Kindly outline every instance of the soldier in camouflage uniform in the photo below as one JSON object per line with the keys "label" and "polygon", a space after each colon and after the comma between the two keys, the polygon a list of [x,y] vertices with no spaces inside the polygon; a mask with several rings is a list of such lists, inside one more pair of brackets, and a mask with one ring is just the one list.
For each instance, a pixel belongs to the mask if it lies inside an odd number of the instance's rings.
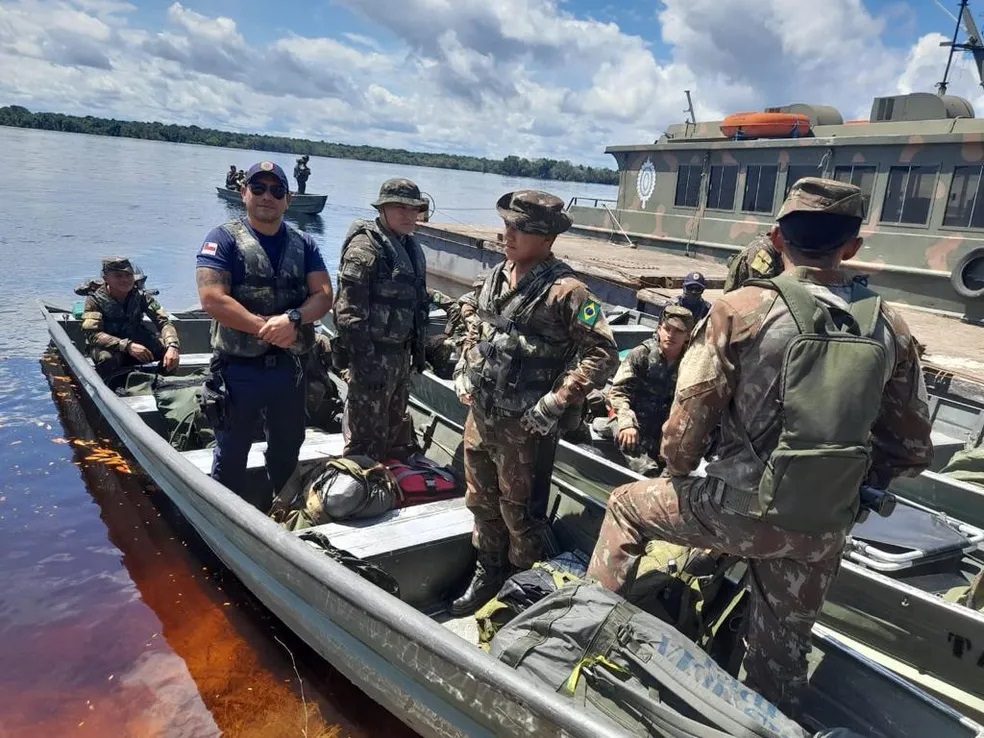
{"label": "soldier in camouflage uniform", "polygon": [[731,258],[728,263],[728,273],[723,288],[724,293],[737,289],[750,279],[769,279],[779,275],[783,270],[783,263],[780,255],[773,244],[772,231],[759,235],[742,251]]}
{"label": "soldier in camouflage uniform", "polygon": [[657,476],[662,468],[659,457],[662,428],[668,416],[676,385],[679,362],[694,327],[694,317],[688,309],[675,305],[665,307],[655,335],[630,351],[617,370],[608,398],[616,417],[600,419],[594,424],[601,436],[615,441],[626,465],[635,472],[648,476]]}
{"label": "soldier in camouflage uniform", "polygon": [[[289,182],[281,167],[267,160],[250,166],[242,192],[247,217],[228,222],[212,230],[198,252],[196,274],[201,305],[211,317],[212,375],[204,394],[218,397],[211,415],[216,437],[211,476],[265,512],[269,508],[274,492],[281,488],[294,471],[305,434],[305,356],[311,350],[315,337],[314,324],[328,312],[332,303],[332,288],[325,265],[314,239],[284,223],[283,216],[290,204]],[[267,442],[265,458],[269,486],[250,487],[247,472],[247,459],[257,426],[262,421]]]}
{"label": "soldier in camouflage uniform", "polygon": [[[680,367],[676,393],[660,447],[670,477],[621,486],[613,491],[588,573],[609,589],[626,592],[648,540],[656,539],[749,558],[750,597],[745,667],[747,684],[795,718],[806,676],[812,629],[837,570],[850,522],[839,528],[811,529],[809,520],[782,527],[766,519],[759,505],[760,485],[783,426],[779,380],[787,345],[799,332],[785,299],[769,287],[747,285],[716,301],[705,323],[698,327]],[[855,437],[871,439],[867,483],[884,488],[896,475],[914,476],[927,468],[933,456],[926,392],[918,355],[904,320],[883,303],[874,323],[873,343],[885,347],[875,376],[849,375],[863,386],[883,386],[882,396],[869,400],[874,420],[870,426],[854,428]],[[859,251],[863,203],[859,187],[831,180],[804,178],[794,184],[779,214],[780,244],[788,273],[819,303],[846,311],[856,292],[840,263]],[[717,456],[706,466],[706,477],[691,476],[707,451],[708,438],[721,423]],[[850,490],[829,489],[829,495],[855,500]],[[788,502],[790,511],[816,503],[816,499],[804,499],[802,503]],[[838,404],[837,396],[816,397],[816,403]],[[803,493],[809,497],[823,492],[812,488]]]}
{"label": "soldier in camouflage uniform", "polygon": [[553,256],[551,249],[556,236],[569,228],[572,222],[563,209],[563,201],[547,192],[524,190],[503,194],[496,207],[505,224],[505,261],[496,266],[483,284],[478,299],[478,319],[472,326],[454,375],[457,395],[470,408],[464,429],[464,459],[467,487],[466,504],[476,518],[472,541],[479,555],[475,575],[464,594],[451,604],[455,615],[470,614],[495,594],[509,573],[508,562],[520,569],[528,568],[543,555],[544,518],[550,471],[542,461],[551,457],[566,416],[579,422],[582,404],[590,390],[602,387],[618,365],[617,347],[600,305],[568,265]]}
{"label": "soldier in camouflage uniform", "polygon": [[411,372],[425,369],[425,340],[429,309],[426,288],[426,267],[423,252],[413,236],[417,213],[428,206],[415,182],[398,177],[384,182],[373,206],[380,213],[375,220],[357,220],[351,225],[342,246],[334,320],[339,335],[333,357],[337,367],[349,367],[349,384],[343,420],[346,455],[360,454],[380,461],[406,455],[414,443],[407,409]]}
{"label": "soldier in camouflage uniform", "polygon": [[[106,377],[124,367],[159,360],[165,372],[171,374],[179,365],[180,347],[177,332],[168,314],[154,298],[135,285],[135,271],[128,258],[106,258],[102,262],[103,284],[95,288],[86,298],[82,320],[82,327],[90,355],[100,375]],[[151,332],[143,323],[144,314],[150,318],[160,335]]]}
{"label": "soldier in camouflage uniform", "polygon": [[426,350],[428,362],[438,376],[450,379],[461,353],[461,347],[467,335],[470,325],[476,318],[478,293],[485,279],[480,277],[472,284],[472,289],[462,295],[456,300],[438,291],[429,291],[430,302],[444,309],[447,315],[445,330],[442,335],[428,337]]}

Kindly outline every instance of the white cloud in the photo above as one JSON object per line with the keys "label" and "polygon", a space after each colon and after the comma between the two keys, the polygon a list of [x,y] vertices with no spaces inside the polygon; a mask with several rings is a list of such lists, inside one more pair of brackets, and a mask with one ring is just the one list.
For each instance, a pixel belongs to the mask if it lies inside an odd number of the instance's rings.
{"label": "white cloud", "polygon": [[[684,89],[691,89],[699,119],[799,101],[835,105],[847,119],[867,116],[873,96],[932,89],[942,73],[947,51],[938,45],[943,36],[930,32],[904,49],[886,35],[901,28],[897,7],[878,17],[857,0],[824,0],[824,12],[779,0],[663,0],[658,11],[638,16],[631,28],[574,16],[563,2],[544,0],[404,0],[398,14],[386,0],[336,0],[377,27],[376,38],[348,32],[325,38],[306,28],[293,28],[264,44],[244,35],[242,19],[207,16],[177,1],[169,7],[165,27],[141,26],[135,6],[118,0],[5,0],[0,6],[0,67],[16,71],[0,77],[0,104],[18,103],[31,109],[169,122],[419,150],[459,152],[490,156],[546,156],[611,166],[602,149],[609,144],[653,141],[667,125],[683,120]],[[959,58],[952,69],[950,93],[966,95],[984,116],[984,102],[970,59]]]}

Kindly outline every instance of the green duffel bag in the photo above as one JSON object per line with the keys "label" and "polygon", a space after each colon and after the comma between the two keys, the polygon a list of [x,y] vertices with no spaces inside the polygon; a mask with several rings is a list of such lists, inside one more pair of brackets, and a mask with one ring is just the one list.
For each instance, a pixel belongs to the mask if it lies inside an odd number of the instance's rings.
{"label": "green duffel bag", "polygon": [[667,623],[647,613],[597,584],[570,584],[516,616],[495,635],[490,654],[555,691],[567,695],[584,710],[615,722],[635,735],[682,738],[805,738],[808,734],[780,710],[721,669],[706,652]]}

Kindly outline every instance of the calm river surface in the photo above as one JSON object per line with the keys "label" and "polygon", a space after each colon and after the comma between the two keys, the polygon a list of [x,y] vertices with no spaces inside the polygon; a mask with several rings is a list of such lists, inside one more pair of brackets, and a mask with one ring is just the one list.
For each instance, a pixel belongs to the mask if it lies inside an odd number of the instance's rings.
{"label": "calm river surface", "polygon": [[[0,128],[4,173],[0,180],[0,737],[46,736],[412,736],[299,641],[239,585],[145,476],[120,472],[113,466],[111,432],[86,411],[59,363],[46,355],[47,333],[36,300],[72,306],[76,284],[98,274],[101,256],[128,255],[142,268],[168,310],[197,306],[194,278],[195,255],[208,230],[242,211],[224,203],[214,193],[231,163],[243,168],[266,157],[293,171],[290,155]],[[307,191],[330,196],[322,215],[299,224],[317,239],[334,280],[342,238],[353,218],[374,215],[369,205],[385,178],[407,175],[434,197],[438,210],[432,221],[499,224],[493,203],[503,192],[524,186],[550,190],[566,200],[573,195],[615,198],[615,187],[536,181],[455,171],[315,158]]]}

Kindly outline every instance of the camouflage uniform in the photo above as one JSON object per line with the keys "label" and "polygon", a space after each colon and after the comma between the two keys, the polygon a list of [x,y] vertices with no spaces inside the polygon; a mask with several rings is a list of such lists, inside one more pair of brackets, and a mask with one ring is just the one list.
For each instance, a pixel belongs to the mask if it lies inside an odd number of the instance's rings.
{"label": "camouflage uniform", "polygon": [[447,317],[446,327],[442,335],[427,337],[427,359],[436,374],[444,378],[450,378],[460,356],[460,350],[472,322],[476,321],[477,309],[477,294],[485,279],[479,279],[473,284],[473,288],[455,300],[438,291],[430,292],[430,302],[445,310]]}
{"label": "camouflage uniform", "polygon": [[[617,347],[600,305],[567,265],[552,256],[535,266],[512,287],[513,263],[506,261],[497,266],[485,281],[478,299],[478,319],[472,326],[455,374],[457,395],[472,397],[464,432],[464,459],[467,487],[466,504],[476,517],[472,541],[480,557],[475,579],[464,596],[455,602],[452,610],[462,614],[482,604],[501,584],[507,558],[515,567],[528,568],[542,556],[546,486],[535,478],[545,453],[549,457],[557,441],[557,429],[545,435],[529,430],[528,415],[550,396],[563,415],[580,418],[581,405],[590,390],[602,387],[618,365]],[[560,199],[540,191],[520,191],[500,197],[497,208],[506,222],[525,232],[553,236],[571,226]]]}
{"label": "camouflage uniform", "polygon": [[[168,314],[154,298],[135,286],[121,303],[111,297],[106,285],[96,287],[86,298],[82,320],[82,328],[89,351],[97,370],[101,376],[107,376],[124,366],[138,363],[128,352],[130,345],[136,343],[143,345],[153,354],[155,360],[161,361],[168,347],[180,348],[177,332]],[[129,260],[124,258],[103,259],[103,272],[118,271],[134,274],[134,270]],[[159,334],[155,334],[143,325],[144,314],[150,318]]]}
{"label": "camouflage uniform", "polygon": [[[349,384],[343,421],[346,455],[358,454],[381,460],[405,453],[412,442],[407,406],[411,370],[423,371],[428,307],[425,258],[413,236],[400,237],[387,230],[379,218],[374,221],[358,220],[351,225],[343,245],[334,314],[339,340],[339,349],[345,353],[339,364],[349,366]],[[407,179],[390,179],[383,184],[375,208],[391,203],[427,208],[417,185]]]}
{"label": "camouflage uniform", "polygon": [[[680,368],[677,389],[660,448],[671,477],[625,485],[613,490],[588,574],[610,589],[625,592],[648,539],[655,539],[749,557],[751,591],[745,663],[746,683],[793,716],[805,681],[811,631],[838,567],[847,529],[810,534],[781,528],[730,505],[737,496],[757,494],[764,461],[777,445],[780,423],[779,379],[786,346],[798,331],[784,300],[774,290],[749,285],[717,300],[704,324],[699,326]],[[880,413],[871,430],[872,464],[868,480],[880,487],[898,475],[914,476],[929,466],[932,456],[927,397],[918,355],[906,324],[893,310],[883,306],[874,337],[886,346],[888,359]],[[860,225],[861,190],[851,185],[808,177],[794,184],[783,212],[807,211],[851,214]],[[824,303],[842,306],[851,294],[851,280],[845,271],[798,267],[790,273]],[[708,450],[708,438],[721,423],[717,458],[707,465],[705,478],[690,476]]]}
{"label": "camouflage uniform", "polygon": [[[617,370],[608,397],[615,416],[598,428],[604,436],[617,441],[619,432],[631,428],[639,430],[639,446],[633,451],[618,450],[627,466],[637,473],[651,475],[662,470],[658,459],[663,426],[668,416],[676,385],[679,360],[669,361],[662,353],[657,335],[631,350]],[[661,320],[689,333],[694,328],[694,318],[688,309],[677,306],[667,306]]]}
{"label": "camouflage uniform", "polygon": [[770,236],[766,233],[758,235],[745,249],[731,258],[728,264],[728,273],[722,290],[726,293],[741,287],[748,279],[768,279],[779,275],[783,270],[784,266],[781,256],[772,243]]}

